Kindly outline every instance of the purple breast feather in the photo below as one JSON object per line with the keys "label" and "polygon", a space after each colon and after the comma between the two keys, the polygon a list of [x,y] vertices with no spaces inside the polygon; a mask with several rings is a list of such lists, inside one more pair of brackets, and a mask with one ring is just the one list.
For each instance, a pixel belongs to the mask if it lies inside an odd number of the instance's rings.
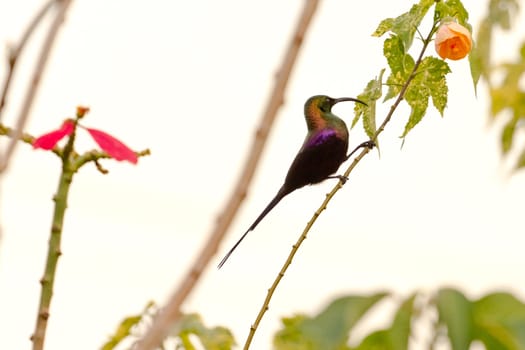
{"label": "purple breast feather", "polygon": [[336,131],[332,129],[323,129],[323,130],[317,133],[307,142],[307,146],[315,146],[323,143],[327,141],[327,140],[336,136]]}

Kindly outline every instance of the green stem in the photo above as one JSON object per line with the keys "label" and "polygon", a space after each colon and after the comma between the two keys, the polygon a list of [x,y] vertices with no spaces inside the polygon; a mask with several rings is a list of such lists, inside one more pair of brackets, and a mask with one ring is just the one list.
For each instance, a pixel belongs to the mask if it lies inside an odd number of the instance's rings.
{"label": "green stem", "polygon": [[53,199],[55,203],[53,218],[51,228],[46,262],[44,274],[40,281],[41,285],[41,291],[40,300],[34,334],[30,337],[33,342],[33,350],[42,350],[44,347],[44,343],[48,320],[50,315],[50,306],[53,295],[54,285],[58,260],[61,254],[61,242],[65,212],[67,208],[67,201],[70,187],[77,168],[72,166],[72,160],[73,146],[75,138],[75,131],[71,134],[62,154],[62,171],[60,177],[57,191]]}
{"label": "green stem", "polygon": [[[248,350],[257,329],[264,315],[269,308],[270,301],[277,287],[291,263],[301,244],[306,238],[309,231],[323,211],[325,210],[329,202],[342,187],[345,184],[340,180],[326,197],[321,205],[311,218],[297,241],[293,246],[285,262],[268,291],[265,299],[261,307],[254,323],[251,327],[243,348],[244,350]],[[416,75],[418,69],[427,48],[435,31],[436,24],[435,22],[428,36],[424,41],[422,49],[411,73],[407,79],[397,98],[393,104],[384,120],[372,138],[373,141],[377,141],[378,136],[382,133],[385,127],[391,119],[394,112],[403,99],[409,85]],[[365,155],[369,153],[370,148],[364,147],[345,172],[344,175],[347,179],[350,174]]]}
{"label": "green stem", "polygon": [[61,254],[61,241],[64,217],[67,206],[67,200],[70,187],[73,178],[74,172],[64,167],[63,168],[60,178],[57,192],[53,199],[55,203],[53,218],[51,229],[47,258],[44,275],[40,281],[41,285],[41,293],[36,325],[35,330],[31,338],[33,342],[33,350],[39,350],[43,349],[44,340],[47,326],[47,322],[50,314],[50,305],[53,294],[53,290],[58,260]]}

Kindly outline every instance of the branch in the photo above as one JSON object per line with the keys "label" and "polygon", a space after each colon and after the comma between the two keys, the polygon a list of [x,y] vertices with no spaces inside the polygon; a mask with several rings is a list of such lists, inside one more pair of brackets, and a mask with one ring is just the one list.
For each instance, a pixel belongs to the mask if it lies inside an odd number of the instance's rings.
{"label": "branch", "polygon": [[52,46],[54,42],[60,27],[64,20],[67,11],[72,1],[73,0],[55,0],[56,4],[59,5],[56,15],[50,27],[41,50],[40,55],[37,61],[31,82],[25,96],[20,113],[17,119],[17,123],[12,140],[8,145],[5,153],[0,158],[0,173],[4,172],[7,168],[10,159],[17,145],[17,141],[22,133],[28,118],[29,114],[31,108],[39,86],[43,72],[50,54]]}
{"label": "branch", "polygon": [[2,112],[5,106],[12,79],[18,59],[19,58],[29,39],[38,25],[42,20],[48,11],[57,0],[50,0],[42,6],[42,8],[37,13],[26,29],[16,48],[11,48],[9,53],[8,62],[8,70],[7,74],[2,91],[0,95],[0,120],[1,122]]}
{"label": "branch", "polygon": [[[249,349],[251,342],[260,323],[265,313],[269,308],[270,301],[276,289],[292,261],[299,248],[317,219],[326,208],[329,202],[342,187],[345,183],[340,180],[326,197],[321,205],[311,218],[297,241],[293,246],[284,264],[274,280],[261,307],[254,323],[251,327],[243,348],[245,350]],[[388,123],[399,104],[403,99],[409,85],[416,75],[419,66],[422,60],[423,56],[434,33],[434,26],[425,40],[419,56],[410,75],[407,79],[397,98],[393,104],[384,120],[373,136],[372,140],[377,141],[378,137],[383,131],[385,127]],[[344,178],[348,178],[350,174],[358,164],[371,149],[365,146],[362,151],[358,155],[344,173]]]}
{"label": "branch", "polygon": [[[63,150],[62,165],[62,170],[56,194],[53,198],[55,204],[48,246],[48,250],[44,274],[40,281],[41,287],[40,299],[35,329],[31,339],[33,343],[33,350],[43,350],[48,320],[50,315],[50,306],[52,298],[58,260],[61,254],[61,240],[69,190],[76,170],[71,167],[70,155],[73,150],[73,145],[75,138],[75,132],[73,132]],[[16,142],[16,138],[12,141]]]}
{"label": "branch", "polygon": [[268,101],[250,150],[249,155],[237,184],[222,213],[219,217],[207,243],[197,255],[197,259],[188,270],[180,286],[173,294],[165,306],[154,320],[152,326],[139,343],[136,350],[151,350],[158,346],[165,337],[171,325],[178,321],[182,314],[180,309],[182,304],[197,282],[208,264],[217,251],[219,245],[245,197],[254,174],[278,110],[283,103],[285,90],[305,35],[318,4],[319,0],[307,0],[300,18],[287,50],[286,54],[277,75],[273,91]]}

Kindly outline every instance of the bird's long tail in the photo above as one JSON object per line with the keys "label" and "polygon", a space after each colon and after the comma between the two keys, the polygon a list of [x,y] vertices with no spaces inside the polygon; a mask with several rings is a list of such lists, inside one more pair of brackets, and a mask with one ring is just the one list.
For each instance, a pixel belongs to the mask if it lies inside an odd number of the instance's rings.
{"label": "bird's long tail", "polygon": [[228,259],[233,252],[238,246],[250,231],[254,230],[256,227],[273,208],[281,201],[283,197],[284,197],[291,192],[283,186],[268,205],[266,207],[248,229],[235,244],[224,257],[218,265],[219,270]]}

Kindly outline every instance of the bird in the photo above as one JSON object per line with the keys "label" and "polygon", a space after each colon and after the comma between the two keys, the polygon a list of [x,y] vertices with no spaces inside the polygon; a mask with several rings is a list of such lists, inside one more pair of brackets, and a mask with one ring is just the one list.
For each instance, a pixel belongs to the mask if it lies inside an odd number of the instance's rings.
{"label": "bird", "polygon": [[316,184],[330,178],[337,178],[346,182],[345,176],[332,176],[345,161],[356,151],[362,147],[374,147],[373,141],[364,142],[347,155],[349,140],[349,133],[346,124],[343,120],[332,113],[332,108],[335,104],[345,101],[351,101],[367,105],[366,103],[358,99],[348,97],[334,98],[324,95],[316,95],[309,98],[304,104],[304,114],[308,132],[302,145],[288,171],[283,184],[270,202],[241,237],[219,263],[218,268],[220,269],[249,232],[253,231],[264,218],[283,198],[292,192],[307,185]]}

